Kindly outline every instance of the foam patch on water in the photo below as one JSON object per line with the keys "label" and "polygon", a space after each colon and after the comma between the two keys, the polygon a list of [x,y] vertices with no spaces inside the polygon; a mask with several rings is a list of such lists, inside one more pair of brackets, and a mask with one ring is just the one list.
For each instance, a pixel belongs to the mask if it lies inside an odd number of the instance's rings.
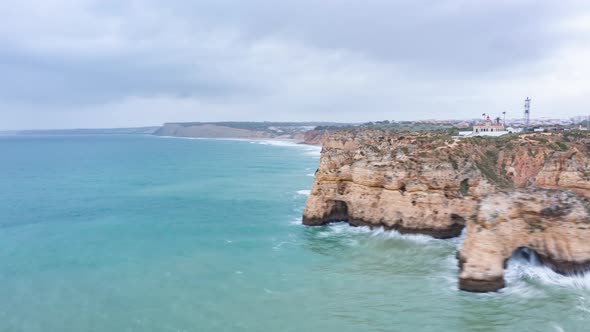
{"label": "foam patch on water", "polygon": [[315,177],[315,173],[314,173],[305,174],[308,176],[311,177]]}
{"label": "foam patch on water", "polygon": [[551,325],[555,330],[555,331],[559,332],[563,332],[565,331],[561,326],[556,323],[551,323]]}
{"label": "foam patch on water", "polygon": [[294,246],[298,244],[296,241],[281,241],[272,247],[273,250],[280,250],[281,248],[281,247],[289,245],[294,245]]}
{"label": "foam patch on water", "polygon": [[298,190],[297,193],[299,195],[305,196],[309,196],[311,192],[311,190]]}
{"label": "foam patch on water", "polygon": [[508,267],[505,271],[505,277],[508,287],[522,287],[524,282],[528,286],[527,281],[539,283],[545,285],[554,286],[571,289],[589,291],[590,289],[590,274],[579,274],[566,276],[555,272],[548,267],[544,266],[539,263],[534,261],[530,262],[520,258],[511,258],[508,263]]}
{"label": "foam patch on water", "polygon": [[277,146],[284,147],[293,147],[298,148],[304,150],[306,154],[316,157],[319,157],[321,153],[321,146],[309,145],[305,144],[301,144],[294,141],[280,140],[261,140],[259,141],[252,141],[252,143],[263,145]]}
{"label": "foam patch on water", "polygon": [[[550,268],[541,264],[534,252],[525,250],[525,253],[530,257],[526,258],[523,254],[516,253],[509,260],[506,268],[504,272],[504,278],[506,283],[506,287],[499,291],[500,294],[514,295],[527,298],[534,297],[546,296],[545,291],[537,285],[565,288],[573,290],[590,291],[590,273],[573,275],[564,275],[557,273]],[[460,236],[446,241],[454,243],[458,251],[465,238],[465,229]],[[448,265],[457,265],[456,257],[449,257]],[[484,294],[487,295],[499,294],[497,293]],[[590,304],[588,307],[590,313]]]}
{"label": "foam patch on water", "polygon": [[428,243],[432,243],[441,240],[438,240],[432,237],[427,235],[417,234],[402,234],[397,231],[393,230],[386,230],[382,228],[371,229],[367,227],[371,232],[371,237],[381,237],[389,239],[400,239],[422,244]]}
{"label": "foam patch on water", "polygon": [[382,239],[390,239],[408,241],[420,244],[433,243],[441,241],[430,236],[418,234],[402,234],[394,230],[386,230],[382,227],[376,228],[372,228],[365,226],[357,227],[351,226],[346,223],[335,223],[326,226],[326,230],[319,233],[318,237],[328,238],[327,237],[351,235],[368,235],[375,238]]}
{"label": "foam patch on water", "polygon": [[274,140],[270,139],[260,140],[255,140],[243,138],[213,138],[191,137],[169,136],[158,136],[156,137],[163,138],[201,140],[233,141],[247,142],[251,144],[255,144],[272,146],[291,147],[299,148],[305,151],[309,155],[316,157],[320,156],[322,147],[320,146],[297,143],[296,141],[292,140]]}

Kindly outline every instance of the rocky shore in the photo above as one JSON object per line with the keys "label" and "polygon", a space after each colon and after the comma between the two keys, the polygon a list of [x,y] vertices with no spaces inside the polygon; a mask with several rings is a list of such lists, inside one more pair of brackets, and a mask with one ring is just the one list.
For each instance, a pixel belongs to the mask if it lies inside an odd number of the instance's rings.
{"label": "rocky shore", "polygon": [[311,227],[337,221],[344,221],[354,226],[383,227],[405,233],[419,233],[441,238],[457,237],[466,227],[466,239],[458,255],[461,269],[459,288],[470,291],[492,291],[504,287],[503,271],[505,263],[516,249],[527,248],[536,252],[544,263],[561,273],[575,273],[586,270],[590,265],[590,245],[582,240],[590,235],[589,205],[590,191],[590,135],[583,133],[540,134],[509,135],[498,138],[479,138],[457,139],[439,134],[397,134],[376,130],[348,130],[331,133],[324,140],[320,163],[303,216],[303,223]]}

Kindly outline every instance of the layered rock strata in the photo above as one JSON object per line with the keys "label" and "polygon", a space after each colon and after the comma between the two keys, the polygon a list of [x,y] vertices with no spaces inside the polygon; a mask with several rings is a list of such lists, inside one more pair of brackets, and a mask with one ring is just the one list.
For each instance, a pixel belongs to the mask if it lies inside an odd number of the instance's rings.
{"label": "layered rock strata", "polygon": [[516,250],[527,248],[534,251],[541,261],[557,272],[564,274],[578,273],[587,270],[590,266],[590,204],[584,199],[569,191],[553,190],[532,190],[524,192],[496,193],[485,198],[479,206],[476,217],[468,222],[466,238],[458,255],[460,266],[459,288],[464,290],[480,292],[497,290],[505,286],[503,275],[506,262]]}
{"label": "layered rock strata", "polygon": [[441,238],[455,237],[461,233],[467,217],[475,213],[478,198],[492,187],[478,170],[474,161],[452,154],[454,142],[439,142],[437,137],[411,135],[407,136],[389,135],[379,131],[353,132],[334,133],[324,144],[319,168],[316,173],[315,181],[303,217],[303,224],[316,225],[342,220],[354,225],[380,226],[402,232],[421,233]]}
{"label": "layered rock strata", "polygon": [[[354,226],[363,225],[397,230],[403,233],[420,233],[442,238],[458,236],[467,224],[466,249],[480,237],[480,214],[484,213],[482,199],[501,190],[512,192],[515,203],[536,199],[535,208],[556,201],[564,207],[590,197],[590,159],[589,155],[590,137],[586,134],[539,134],[511,135],[499,138],[479,138],[457,139],[439,134],[397,134],[376,130],[349,130],[331,133],[324,141],[320,162],[303,217],[304,225],[315,226],[337,221],[345,221]],[[503,285],[501,269],[486,275],[487,262],[462,272],[461,289],[480,291],[494,290]],[[511,252],[522,245],[515,242],[516,247],[496,244],[491,240],[471,251],[461,251],[465,268],[473,262],[474,252],[502,251],[500,262],[506,259],[505,250]],[[527,211],[530,215],[537,214],[541,223],[552,223],[551,230],[559,228],[559,222],[569,223],[558,218],[578,218],[589,211],[576,208],[572,215],[546,216],[539,211],[532,212],[519,206],[505,207],[505,211]],[[543,260],[558,270],[569,262],[576,266],[584,253],[572,261],[570,256],[559,256],[554,248],[547,251],[538,251]],[[528,192],[526,188],[540,188],[557,190],[558,194],[543,192]],[[565,201],[556,199],[564,192],[575,197]],[[514,223],[509,221],[502,232],[508,232]],[[491,196],[489,204],[494,205],[499,198]],[[495,227],[490,234],[501,234]],[[521,227],[514,222],[515,232]],[[562,234],[552,231],[548,234]],[[512,202],[508,198],[504,203]]]}

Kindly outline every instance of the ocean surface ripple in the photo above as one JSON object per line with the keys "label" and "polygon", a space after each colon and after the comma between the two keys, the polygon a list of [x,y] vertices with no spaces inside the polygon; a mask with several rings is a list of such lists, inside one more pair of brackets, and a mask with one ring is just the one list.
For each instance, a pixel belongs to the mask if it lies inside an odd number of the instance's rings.
{"label": "ocean surface ripple", "polygon": [[457,291],[457,263],[455,255],[465,237],[447,240],[337,223],[319,227],[301,226],[301,216],[318,161],[319,149],[287,142],[242,140],[168,139],[146,136],[75,137],[22,137],[0,138],[0,188],[0,312],[0,331],[466,331],[586,331],[590,320],[590,278],[586,275],[564,277],[538,264],[536,260],[517,255],[509,260],[505,289],[491,294],[475,294]]}

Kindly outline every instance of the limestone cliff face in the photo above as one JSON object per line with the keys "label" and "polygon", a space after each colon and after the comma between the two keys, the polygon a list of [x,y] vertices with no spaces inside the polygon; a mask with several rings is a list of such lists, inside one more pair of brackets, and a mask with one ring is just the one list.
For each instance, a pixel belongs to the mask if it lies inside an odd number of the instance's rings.
{"label": "limestone cliff face", "polygon": [[345,220],[354,225],[380,226],[405,232],[423,233],[442,238],[457,236],[464,227],[465,219],[475,213],[478,198],[492,187],[478,169],[474,160],[456,154],[457,142],[441,139],[436,136],[401,135],[389,135],[380,131],[364,131],[360,132],[341,132],[334,134],[324,143],[320,164],[304,214],[303,221],[305,225],[319,225],[338,220]]}
{"label": "limestone cliff face", "polygon": [[590,197],[590,159],[588,158],[587,151],[583,152],[576,149],[573,151],[555,153],[543,166],[535,178],[534,186],[546,188],[568,189],[578,194],[586,197]]}
{"label": "limestone cliff face", "polygon": [[[590,196],[590,137],[586,134],[539,134],[513,135],[497,138],[479,138],[459,139],[433,134],[396,134],[373,130],[331,132],[323,145],[322,154],[312,190],[303,215],[303,223],[312,226],[337,221],[346,221],[352,225],[378,226],[405,232],[428,234],[440,238],[458,236],[467,224],[467,239],[461,253],[464,268],[461,277],[461,289],[490,291],[502,285],[503,262],[519,247],[527,247],[537,251],[546,262],[558,270],[568,271],[563,266],[586,267],[585,260],[590,260],[590,246],[578,241],[582,236],[569,239],[570,234],[586,231],[579,220],[587,220],[589,211],[584,204]],[[532,234],[524,237],[527,227],[536,227],[539,222],[545,235]],[[505,221],[488,225],[487,218],[491,215]],[[501,189],[511,194],[497,194]],[[488,211],[490,206],[496,207],[497,211]],[[565,249],[568,245],[582,248]],[[503,237],[513,231],[515,236]],[[560,211],[550,214],[552,208]]]}
{"label": "limestone cliff face", "polygon": [[505,263],[516,249],[527,248],[535,251],[543,262],[558,272],[564,274],[580,272],[590,268],[590,218],[588,201],[569,191],[553,190],[533,190],[524,192],[498,193],[486,197],[479,206],[476,217],[468,222],[467,235],[459,254],[460,265],[461,269],[459,287],[464,290],[475,291],[492,291],[504,287],[503,274]]}
{"label": "limestone cliff face", "polygon": [[587,196],[590,192],[590,160],[588,147],[590,143],[589,135],[573,135],[571,140],[567,134],[541,135],[531,134],[509,139],[497,146],[498,154],[497,166],[501,172],[506,174],[513,187],[518,188],[532,187],[571,190],[580,195]]}
{"label": "limestone cliff face", "polygon": [[323,144],[328,138],[332,131],[331,131],[327,129],[320,130],[314,129],[315,130],[310,130],[305,133],[302,138],[301,141],[306,144],[315,145],[323,145]]}

